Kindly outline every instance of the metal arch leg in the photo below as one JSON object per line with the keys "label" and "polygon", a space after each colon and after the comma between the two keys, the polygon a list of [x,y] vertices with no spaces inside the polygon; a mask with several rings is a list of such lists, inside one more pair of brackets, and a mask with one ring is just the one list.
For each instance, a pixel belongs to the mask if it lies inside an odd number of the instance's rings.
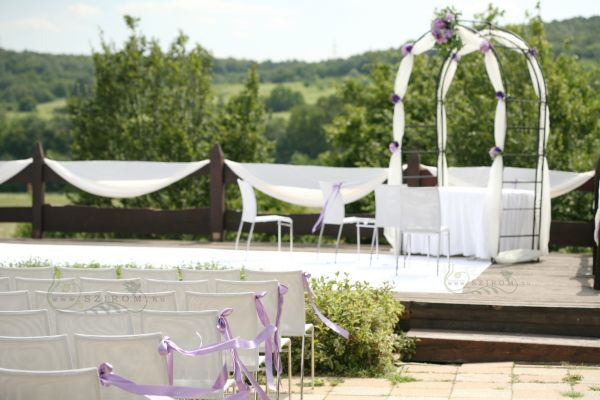
{"label": "metal arch leg", "polygon": [[343,223],[339,225],[339,226],[336,243],[335,256],[334,263],[337,263],[337,257],[338,253],[339,245],[340,240],[343,227]]}
{"label": "metal arch leg", "polygon": [[241,234],[243,227],[244,221],[242,220],[240,220],[240,224],[238,230],[236,238],[235,246],[235,250],[238,250],[239,241],[241,236]]}
{"label": "metal arch leg", "polygon": [[278,250],[280,253],[281,249],[281,221],[277,221],[278,240]]}
{"label": "metal arch leg", "polygon": [[301,340],[301,361],[300,382],[300,399],[302,400],[303,398],[304,386],[304,361],[305,341],[305,334],[303,334]]}
{"label": "metal arch leg", "polygon": [[323,233],[325,224],[322,223],[320,227],[320,229],[318,241],[317,252],[318,256],[320,254],[320,250]]}
{"label": "metal arch leg", "polygon": [[249,248],[252,237],[255,224],[254,221],[251,225],[248,238],[247,241],[246,251],[249,251]]}

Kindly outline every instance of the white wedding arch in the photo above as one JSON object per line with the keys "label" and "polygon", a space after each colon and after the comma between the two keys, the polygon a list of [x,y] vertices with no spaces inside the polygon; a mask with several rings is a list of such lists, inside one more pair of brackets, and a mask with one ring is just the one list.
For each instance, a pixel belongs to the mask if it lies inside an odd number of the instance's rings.
{"label": "white wedding arch", "polygon": [[[508,262],[534,260],[547,253],[551,218],[550,205],[549,169],[546,157],[546,149],[549,133],[549,112],[546,100],[547,94],[544,77],[534,49],[529,47],[523,39],[511,32],[491,26],[478,31],[457,24],[454,32],[460,39],[463,45],[459,48],[453,49],[443,63],[436,89],[436,118],[438,155],[437,168],[438,186],[449,186],[447,158],[446,154],[447,136],[446,111],[444,101],[462,56],[477,51],[481,52],[488,77],[496,93],[497,102],[494,124],[494,142],[489,154],[493,159],[487,182],[486,215],[488,219],[486,243],[490,256],[500,262]],[[533,187],[534,195],[531,213],[533,217],[530,248],[500,252],[500,241],[502,237],[500,230],[502,206],[502,190],[504,178],[503,152],[507,130],[507,116],[505,87],[495,47],[509,49],[521,53],[525,57],[534,91],[538,99],[537,156],[536,168],[525,183]],[[428,32],[415,42],[404,45],[402,51],[404,56],[400,63],[394,85],[394,96],[393,134],[394,148],[389,165],[388,184],[402,184],[402,141],[405,131],[405,112],[403,100],[406,94],[413,67],[414,58],[436,47],[436,39],[432,32]]]}

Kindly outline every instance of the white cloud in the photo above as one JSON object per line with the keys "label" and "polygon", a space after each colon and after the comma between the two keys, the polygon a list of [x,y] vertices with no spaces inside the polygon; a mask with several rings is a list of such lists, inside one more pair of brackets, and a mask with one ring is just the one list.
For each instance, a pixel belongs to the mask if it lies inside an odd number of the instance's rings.
{"label": "white cloud", "polygon": [[68,6],[67,10],[72,13],[80,17],[89,17],[102,15],[102,11],[97,7],[89,4],[83,3],[76,3]]}
{"label": "white cloud", "polygon": [[37,18],[33,17],[31,18],[24,18],[15,20],[8,23],[7,25],[12,26],[13,28],[26,30],[43,31],[59,31],[58,27],[50,21],[46,19],[42,18]]}

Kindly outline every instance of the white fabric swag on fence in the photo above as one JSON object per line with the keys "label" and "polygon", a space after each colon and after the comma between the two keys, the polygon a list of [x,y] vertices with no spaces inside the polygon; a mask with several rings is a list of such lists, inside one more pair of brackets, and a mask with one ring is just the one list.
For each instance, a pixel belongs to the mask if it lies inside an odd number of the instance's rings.
{"label": "white fabric swag on fence", "polygon": [[4,183],[16,175],[24,169],[34,161],[31,157],[27,159],[16,160],[6,161],[0,161],[0,184]]}
{"label": "white fabric swag on fence", "polygon": [[155,192],[172,184],[197,171],[209,163],[209,160],[205,160],[193,162],[159,162],[137,161],[105,161],[101,160],[87,161],[57,161],[44,158],[45,164],[66,181],[72,185],[86,192],[99,196],[113,198],[131,198]]}
{"label": "white fabric swag on fence", "polygon": [[319,181],[334,183],[342,183],[341,194],[344,204],[356,201],[367,195],[387,179],[388,168],[351,168],[297,165],[249,163],[240,163],[229,160],[225,160],[226,165],[238,176],[266,194],[279,200],[298,205],[308,207],[319,208],[323,206],[324,199],[319,185]]}

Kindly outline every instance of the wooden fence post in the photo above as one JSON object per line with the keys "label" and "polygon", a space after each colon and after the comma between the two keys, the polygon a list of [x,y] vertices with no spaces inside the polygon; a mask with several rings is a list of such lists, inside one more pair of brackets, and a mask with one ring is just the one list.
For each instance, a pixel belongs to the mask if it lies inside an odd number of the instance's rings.
{"label": "wooden fence post", "polygon": [[45,184],[43,172],[44,164],[44,151],[41,143],[37,142],[34,148],[32,171],[32,238],[37,239],[41,239],[43,236],[43,208],[45,197]]}
{"label": "wooden fence post", "polygon": [[[593,265],[592,269],[594,276],[594,281],[593,286],[595,290],[600,290],[600,246],[594,242],[593,253]],[[595,174],[594,197],[594,210],[597,211],[600,206],[600,192],[599,194],[600,186],[600,158],[599,158],[596,165]],[[594,227],[600,230],[600,226]]]}
{"label": "wooden fence post", "polygon": [[417,150],[412,150],[408,152],[407,159],[407,167],[405,175],[406,177],[405,181],[408,187],[417,187],[421,186],[420,171],[420,156]]}
{"label": "wooden fence post", "polygon": [[224,154],[219,144],[215,144],[212,149],[210,155],[210,228],[212,241],[223,241],[224,237],[224,226],[225,204],[224,170],[225,166],[224,161]]}

